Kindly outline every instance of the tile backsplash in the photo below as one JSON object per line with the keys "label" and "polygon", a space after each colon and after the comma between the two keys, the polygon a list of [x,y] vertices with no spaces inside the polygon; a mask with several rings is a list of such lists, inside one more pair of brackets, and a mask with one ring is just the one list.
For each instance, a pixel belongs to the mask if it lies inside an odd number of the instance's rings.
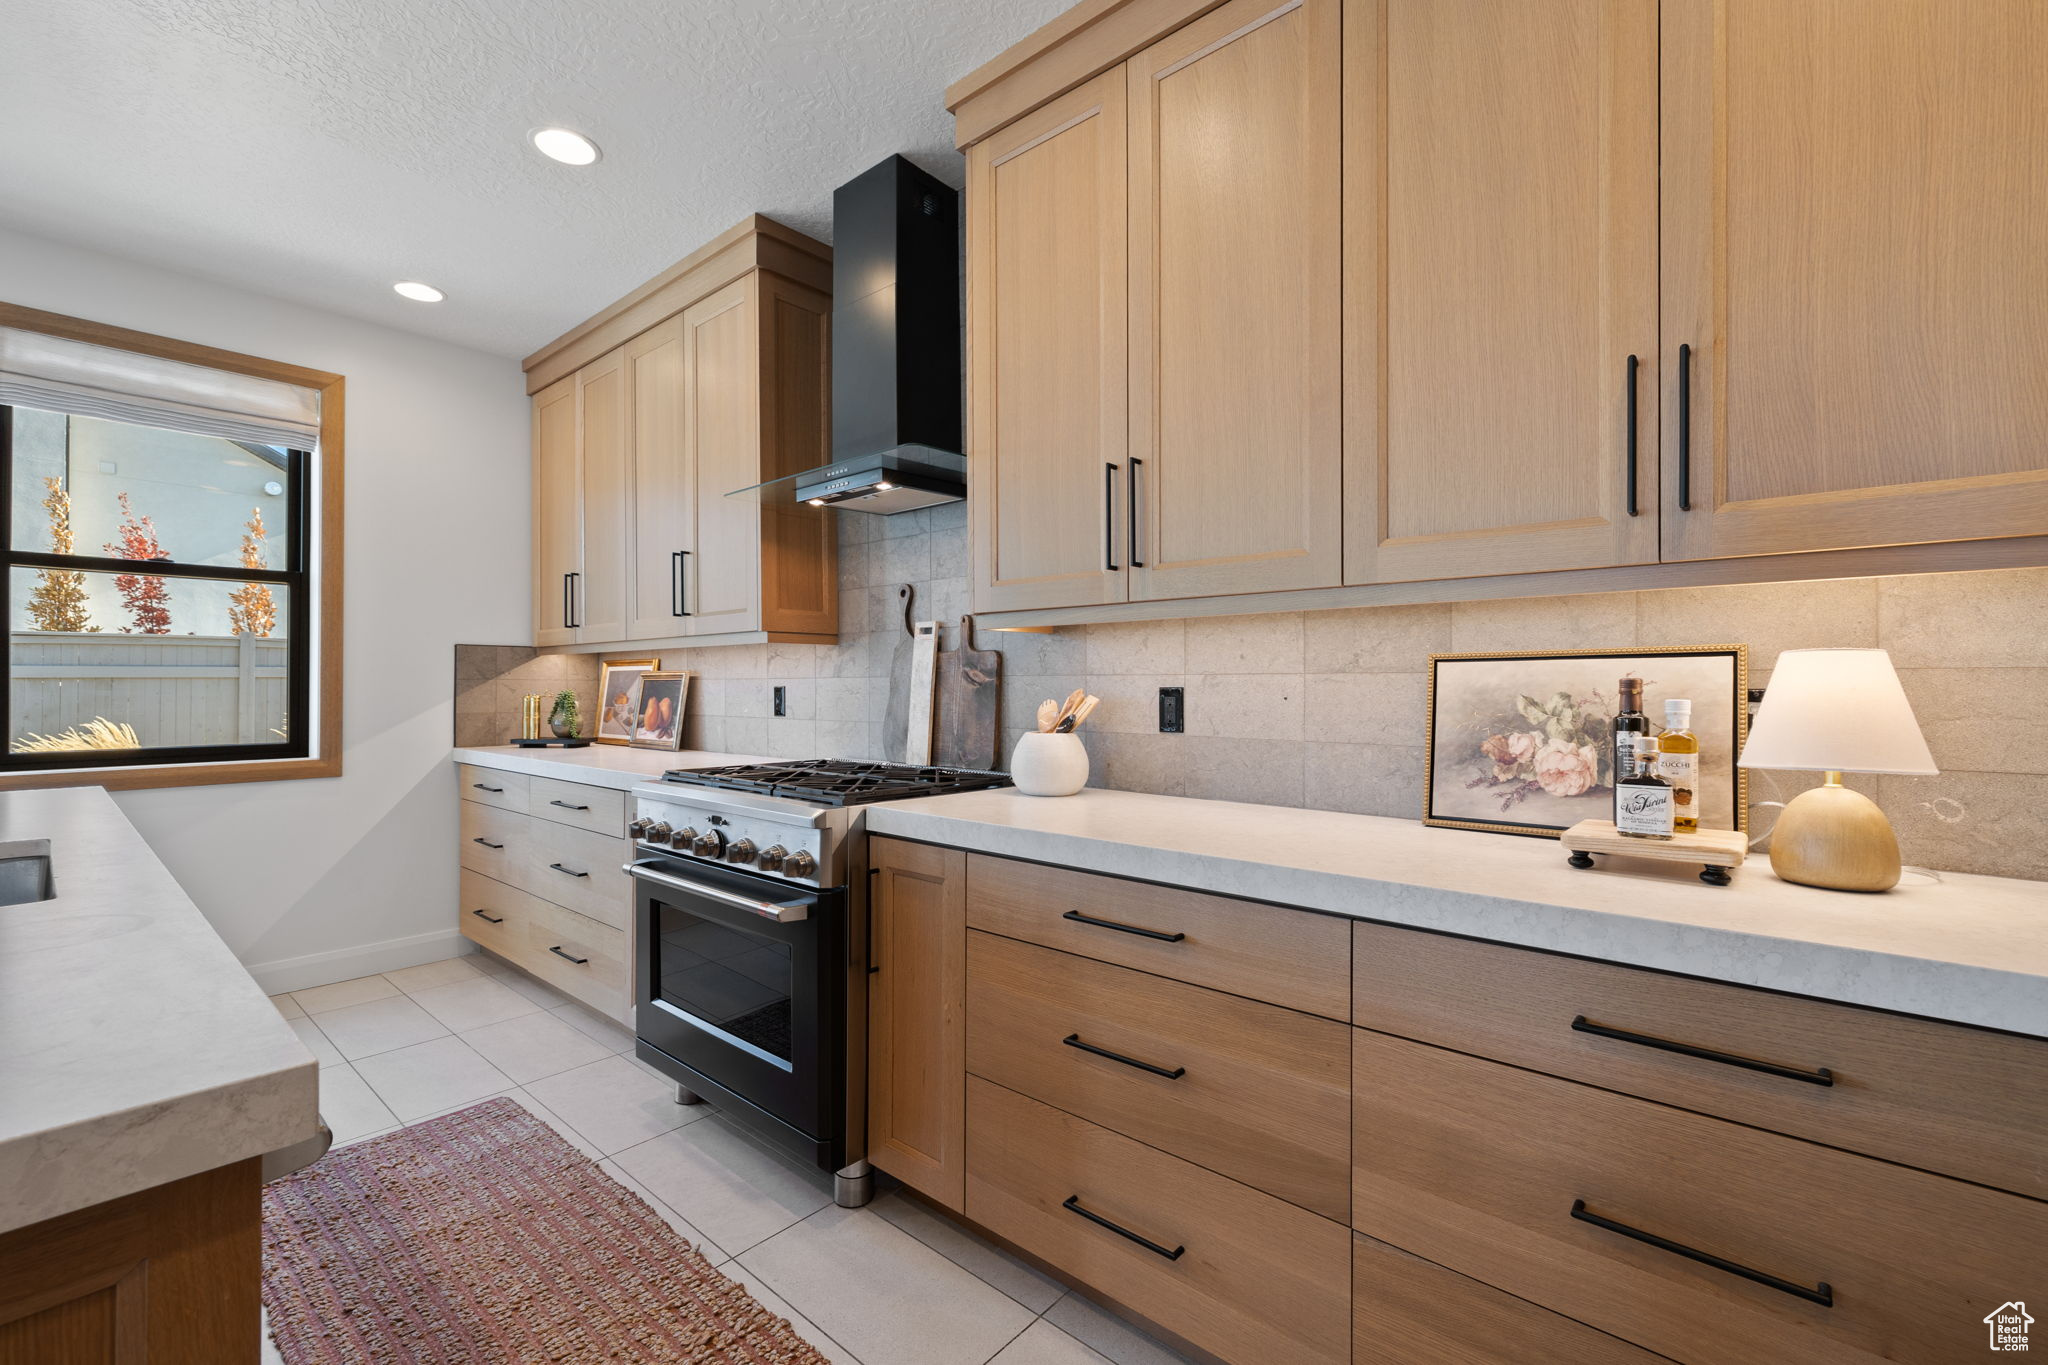
{"label": "tile backsplash", "polygon": [[[976,645],[1004,652],[1002,754],[1030,724],[1038,701],[1083,687],[1103,698],[1084,735],[1100,787],[1416,818],[1421,803],[1427,659],[1431,652],[1616,648],[1742,642],[1750,647],[1752,686],[1763,686],[1779,650],[1815,646],[1882,646],[1890,651],[1942,773],[1932,778],[1850,778],[1888,811],[1909,864],[2048,880],[2048,844],[2039,838],[2048,784],[2048,630],[2048,568],[1388,607],[1078,627],[1047,634],[977,632]],[[901,618],[896,586],[915,583],[918,615],[944,621],[948,646],[969,603],[964,506],[951,504],[891,517],[841,514],[841,643],[835,646],[761,646],[664,652],[663,665],[696,673],[685,739],[693,747],[794,757],[879,757],[879,730]],[[595,661],[509,650],[490,704],[515,710],[529,677],[594,677]],[[1186,733],[1157,733],[1157,689],[1169,685],[1186,689]],[[1800,773],[1753,773],[1752,800],[1785,800],[1815,779]],[[481,679],[458,682],[458,739],[474,698]],[[785,687],[788,716],[771,716],[771,689]]]}

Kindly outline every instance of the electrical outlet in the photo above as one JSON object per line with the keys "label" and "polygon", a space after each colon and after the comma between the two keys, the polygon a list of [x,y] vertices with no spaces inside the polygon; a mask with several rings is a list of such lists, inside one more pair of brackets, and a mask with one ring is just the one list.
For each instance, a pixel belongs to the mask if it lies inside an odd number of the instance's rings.
{"label": "electrical outlet", "polygon": [[787,715],[786,687],[778,685],[772,688],[772,712],[774,716],[783,717]]}
{"label": "electrical outlet", "polygon": [[1183,733],[1185,725],[1185,707],[1184,688],[1178,685],[1159,688],[1159,732],[1164,733]]}

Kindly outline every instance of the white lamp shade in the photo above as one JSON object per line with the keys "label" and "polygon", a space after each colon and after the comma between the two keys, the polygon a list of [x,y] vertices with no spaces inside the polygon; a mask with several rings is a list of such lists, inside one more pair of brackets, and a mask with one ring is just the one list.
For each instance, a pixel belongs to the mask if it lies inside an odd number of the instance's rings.
{"label": "white lamp shade", "polygon": [[1738,763],[1749,768],[1931,775],[1938,771],[1885,649],[1792,649],[1780,653]]}

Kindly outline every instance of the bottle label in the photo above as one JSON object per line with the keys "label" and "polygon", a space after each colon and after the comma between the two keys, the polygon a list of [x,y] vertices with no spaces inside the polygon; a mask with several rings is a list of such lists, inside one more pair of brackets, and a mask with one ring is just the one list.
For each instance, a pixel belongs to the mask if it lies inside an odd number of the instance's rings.
{"label": "bottle label", "polygon": [[1674,817],[1678,821],[1696,821],[1698,817],[1698,789],[1699,755],[1695,753],[1666,753],[1660,756],[1658,774],[1672,788]]}
{"label": "bottle label", "polygon": [[1672,789],[1667,786],[1625,786],[1619,793],[1616,808],[1616,827],[1621,834],[1655,836],[1670,836],[1674,831]]}

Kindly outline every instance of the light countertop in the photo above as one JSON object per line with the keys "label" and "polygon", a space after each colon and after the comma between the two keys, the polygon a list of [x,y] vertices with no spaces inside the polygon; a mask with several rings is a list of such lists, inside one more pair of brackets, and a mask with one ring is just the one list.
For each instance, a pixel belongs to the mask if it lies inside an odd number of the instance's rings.
{"label": "light countertop", "polygon": [[626,790],[659,779],[665,771],[678,768],[694,768],[769,761],[757,756],[693,750],[661,751],[595,743],[579,748],[501,746],[458,748],[452,752],[456,762],[595,786]]}
{"label": "light countertop", "polygon": [[316,1060],[103,789],[95,787],[0,792],[0,842],[49,840],[54,898],[0,908],[0,1232],[298,1143],[318,1128]]}
{"label": "light countertop", "polygon": [[868,806],[867,830],[1075,868],[2048,1037],[2048,883],[1949,873],[1936,880],[1909,870],[1898,889],[1879,895],[1833,892],[1780,881],[1763,855],[1753,855],[1725,889],[1701,884],[1695,868],[1605,857],[1595,870],[1573,870],[1555,841],[1425,827],[1415,821],[1091,789],[1070,798],[1032,798],[1006,788]]}

